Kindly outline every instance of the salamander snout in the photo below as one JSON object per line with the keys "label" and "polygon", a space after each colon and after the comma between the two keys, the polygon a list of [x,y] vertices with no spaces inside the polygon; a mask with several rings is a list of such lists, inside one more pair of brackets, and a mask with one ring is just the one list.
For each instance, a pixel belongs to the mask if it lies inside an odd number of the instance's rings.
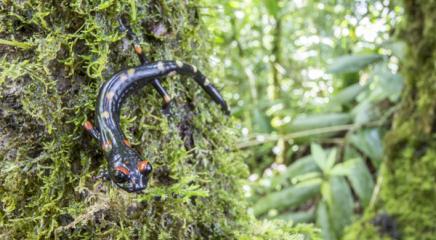
{"label": "salamander snout", "polygon": [[137,161],[136,164],[119,164],[114,168],[113,175],[113,181],[120,187],[125,190],[129,192],[139,192],[143,190],[147,187],[149,176],[152,171],[152,166],[146,159],[141,161]]}

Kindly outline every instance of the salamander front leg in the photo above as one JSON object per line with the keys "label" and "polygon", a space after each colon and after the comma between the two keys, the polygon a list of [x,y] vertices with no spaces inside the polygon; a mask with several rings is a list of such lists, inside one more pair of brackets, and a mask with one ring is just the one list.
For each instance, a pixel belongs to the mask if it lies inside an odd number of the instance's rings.
{"label": "salamander front leg", "polygon": [[171,101],[172,100],[168,93],[163,87],[158,79],[153,79],[151,83],[152,83],[153,87],[156,89],[159,94],[163,99],[163,110],[165,110],[168,108]]}
{"label": "salamander front leg", "polygon": [[86,131],[95,139],[99,142],[100,142],[101,136],[100,132],[96,129],[90,121],[86,121],[83,125]]}

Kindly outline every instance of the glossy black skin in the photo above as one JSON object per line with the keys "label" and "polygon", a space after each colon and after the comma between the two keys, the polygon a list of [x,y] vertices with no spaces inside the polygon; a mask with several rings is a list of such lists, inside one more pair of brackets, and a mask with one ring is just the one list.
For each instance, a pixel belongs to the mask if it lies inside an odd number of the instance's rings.
{"label": "glossy black skin", "polygon": [[[119,122],[120,118],[120,112],[123,101],[135,91],[150,83],[155,79],[175,74],[191,76],[211,97],[215,102],[219,104],[225,113],[229,114],[228,106],[216,88],[208,82],[207,78],[199,71],[194,66],[177,61],[159,61],[122,71],[116,74],[110,79],[100,88],[96,109],[96,120],[100,130],[91,126],[86,127],[90,134],[99,141],[104,151],[109,164],[109,176],[111,180],[121,188],[129,192],[139,192],[146,188],[152,168],[151,163],[147,164],[146,170],[142,172],[138,170],[138,164],[143,160],[139,153],[129,146],[125,141],[125,137],[120,128]],[[121,167],[128,170],[128,175],[118,170]]]}

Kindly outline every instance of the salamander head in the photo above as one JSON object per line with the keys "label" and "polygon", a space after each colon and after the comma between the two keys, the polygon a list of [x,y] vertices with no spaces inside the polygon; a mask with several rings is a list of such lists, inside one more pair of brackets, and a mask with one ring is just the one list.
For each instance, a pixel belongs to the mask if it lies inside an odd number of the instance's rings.
{"label": "salamander head", "polygon": [[111,156],[109,167],[110,176],[113,182],[119,187],[129,192],[139,192],[143,190],[147,187],[149,176],[152,170],[152,166],[147,160],[143,160],[139,154],[133,149],[129,147],[125,147],[119,151]]}

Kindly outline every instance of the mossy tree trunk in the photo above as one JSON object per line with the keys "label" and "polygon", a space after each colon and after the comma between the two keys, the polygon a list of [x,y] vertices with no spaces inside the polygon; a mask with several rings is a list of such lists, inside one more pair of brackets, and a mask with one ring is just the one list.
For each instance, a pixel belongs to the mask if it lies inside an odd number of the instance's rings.
{"label": "mossy tree trunk", "polygon": [[109,183],[95,178],[106,164],[99,146],[83,130],[82,125],[86,119],[92,119],[98,87],[120,69],[140,65],[127,40],[118,30],[117,16],[124,15],[140,38],[142,47],[151,59],[176,59],[195,64],[219,86],[225,84],[215,79],[215,72],[207,63],[213,46],[201,20],[203,6],[185,1],[117,0],[81,0],[65,1],[5,0],[0,3],[0,228],[0,239],[45,238],[165,239],[250,238],[255,236],[280,239],[293,233],[306,233],[315,237],[317,232],[310,227],[291,228],[289,224],[273,224],[256,222],[247,214],[241,188],[248,171],[239,154],[229,150],[235,140],[235,132],[231,127],[231,123],[196,85],[181,78],[168,78],[164,84],[176,101],[173,118],[166,119],[160,111],[161,99],[149,86],[126,101],[121,120],[123,129],[134,146],[154,164],[154,174],[145,195],[129,194]]}
{"label": "mossy tree trunk", "polygon": [[395,239],[434,239],[436,232],[435,220],[436,216],[436,189],[435,185],[436,161],[436,10],[436,1],[407,0],[404,4],[405,18],[399,37],[408,44],[408,53],[402,66],[402,71],[405,77],[405,88],[399,110],[394,118],[392,129],[385,137],[385,161],[379,181],[381,185],[381,191],[375,209],[370,209],[367,213],[365,224],[355,224],[349,234],[349,239],[376,239],[375,236],[367,237],[373,234],[386,237],[390,236]]}

